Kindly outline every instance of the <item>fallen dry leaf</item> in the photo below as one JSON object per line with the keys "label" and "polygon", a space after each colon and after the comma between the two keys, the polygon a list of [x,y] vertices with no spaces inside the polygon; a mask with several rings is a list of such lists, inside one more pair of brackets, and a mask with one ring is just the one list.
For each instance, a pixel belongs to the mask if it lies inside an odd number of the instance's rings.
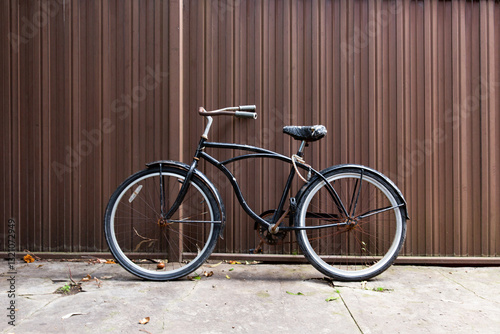
{"label": "fallen dry leaf", "polygon": [[28,250],[29,249],[24,249],[24,253],[25,252],[32,257],[33,257],[34,261],[37,261],[42,259],[36,255]]}
{"label": "fallen dry leaf", "polygon": [[81,281],[86,282],[86,281],[90,281],[92,279],[90,275],[88,273],[87,276],[81,279]]}
{"label": "fallen dry leaf", "polygon": [[146,317],[142,319],[139,321],[139,324],[143,324],[143,325],[147,324],[150,320],[150,317]]}
{"label": "fallen dry leaf", "polygon": [[207,277],[211,277],[213,275],[213,271],[208,272],[204,271],[203,275]]}
{"label": "fallen dry leaf", "polygon": [[67,319],[75,315],[84,315],[87,313],[76,312],[72,312],[74,313],[65,314],[67,315],[62,316],[62,319]]}
{"label": "fallen dry leaf", "polygon": [[95,282],[96,281],[98,288],[101,288],[102,284],[100,280],[96,277],[94,277]]}
{"label": "fallen dry leaf", "polygon": [[224,262],[222,261],[221,261],[218,263],[213,265],[209,265],[210,268],[214,268],[218,266]]}
{"label": "fallen dry leaf", "polygon": [[117,263],[113,260],[108,260],[104,263],[109,264],[115,264]]}
{"label": "fallen dry leaf", "polygon": [[100,264],[107,263],[107,260],[99,258],[92,258],[87,261],[87,263],[92,264]]}
{"label": "fallen dry leaf", "polygon": [[28,254],[23,257],[25,258],[23,258],[26,263],[31,263],[35,261],[35,259],[29,254]]}
{"label": "fallen dry leaf", "polygon": [[226,279],[230,279],[230,276],[228,275],[226,275]]}
{"label": "fallen dry leaf", "polygon": [[233,260],[229,261],[229,264],[241,264],[241,262]]}

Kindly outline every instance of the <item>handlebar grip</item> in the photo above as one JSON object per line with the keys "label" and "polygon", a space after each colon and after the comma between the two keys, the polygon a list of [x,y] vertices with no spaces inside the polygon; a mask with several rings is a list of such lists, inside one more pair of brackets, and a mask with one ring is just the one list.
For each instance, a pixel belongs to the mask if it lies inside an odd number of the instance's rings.
{"label": "handlebar grip", "polygon": [[[241,111],[235,111],[235,116],[237,117],[246,118],[250,118],[257,119],[257,113],[253,112]],[[250,107],[254,107],[255,109],[255,106],[247,106]],[[254,108],[253,110],[255,110]]]}
{"label": "handlebar grip", "polygon": [[242,105],[244,106],[239,106],[239,111],[244,111],[255,112],[256,110],[256,106],[254,105]]}

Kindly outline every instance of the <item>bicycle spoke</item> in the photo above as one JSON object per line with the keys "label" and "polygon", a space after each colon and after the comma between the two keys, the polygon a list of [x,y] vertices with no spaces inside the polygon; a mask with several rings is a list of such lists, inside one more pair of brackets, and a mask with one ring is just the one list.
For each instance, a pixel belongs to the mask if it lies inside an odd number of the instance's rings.
{"label": "bicycle spoke", "polygon": [[376,215],[387,211],[395,209],[403,205],[401,204],[402,205],[390,206],[378,209],[371,210],[360,215],[355,218],[359,219],[363,219],[366,218],[370,216]]}
{"label": "bicycle spoke", "polygon": [[[360,178],[359,180],[356,180],[356,184],[355,185],[354,190],[357,188],[357,192],[353,191],[353,196],[351,200],[350,210],[351,214],[351,216],[355,216],[355,213],[357,205],[361,191],[363,175],[363,173],[361,173]],[[354,207],[352,207],[353,205],[354,196],[356,193],[356,198],[354,202]],[[351,210],[352,208],[352,212]]]}
{"label": "bicycle spoke", "polygon": [[[146,215],[142,212],[137,209],[136,209],[131,205],[129,205],[123,208],[120,208],[120,212],[128,211],[132,210],[133,212],[134,213],[143,217],[146,219],[150,219],[152,218]],[[137,217],[133,216],[135,217],[130,217],[134,219]],[[125,210],[126,209],[128,210]]]}
{"label": "bicycle spoke", "polygon": [[[154,203],[154,201],[149,202],[145,200],[142,196],[138,196],[135,198],[137,198],[150,209],[155,213],[157,217],[160,217],[160,214],[158,212],[150,203]],[[148,193],[149,193],[149,191],[145,191]]]}

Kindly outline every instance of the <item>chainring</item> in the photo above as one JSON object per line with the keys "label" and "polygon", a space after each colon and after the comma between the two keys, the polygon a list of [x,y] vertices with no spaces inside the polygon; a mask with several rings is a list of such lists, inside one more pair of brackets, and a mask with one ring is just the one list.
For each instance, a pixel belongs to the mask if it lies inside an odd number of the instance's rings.
{"label": "chainring", "polygon": [[[269,245],[278,245],[282,243],[286,235],[286,231],[278,231],[277,233],[273,234],[269,232],[268,228],[260,224],[259,223],[257,228],[259,237],[263,242]],[[265,220],[269,222],[271,222],[272,218],[274,214],[274,211],[270,212],[266,212],[260,215]]]}

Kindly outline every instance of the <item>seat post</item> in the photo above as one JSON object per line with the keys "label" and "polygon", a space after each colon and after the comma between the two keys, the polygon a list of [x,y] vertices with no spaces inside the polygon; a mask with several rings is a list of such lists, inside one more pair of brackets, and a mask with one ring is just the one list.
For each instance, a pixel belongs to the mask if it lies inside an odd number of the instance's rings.
{"label": "seat post", "polygon": [[303,151],[306,145],[306,141],[304,139],[301,143],[301,144],[298,151],[297,155],[301,157],[303,156]]}

